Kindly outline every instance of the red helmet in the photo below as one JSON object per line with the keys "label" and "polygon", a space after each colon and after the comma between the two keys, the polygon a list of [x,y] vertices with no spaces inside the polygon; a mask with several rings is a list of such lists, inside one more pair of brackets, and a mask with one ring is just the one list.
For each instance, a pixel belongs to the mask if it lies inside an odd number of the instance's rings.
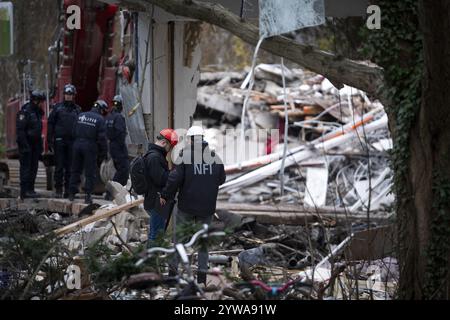
{"label": "red helmet", "polygon": [[174,129],[167,128],[160,131],[160,135],[169,141],[172,147],[174,147],[178,142],[178,137]]}

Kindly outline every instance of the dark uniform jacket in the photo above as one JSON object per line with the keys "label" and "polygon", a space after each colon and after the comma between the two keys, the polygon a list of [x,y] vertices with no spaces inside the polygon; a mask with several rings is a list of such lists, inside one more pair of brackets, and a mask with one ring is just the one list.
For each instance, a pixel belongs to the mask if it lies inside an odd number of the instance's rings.
{"label": "dark uniform jacket", "polygon": [[17,142],[20,152],[29,152],[31,147],[37,147],[42,149],[42,118],[44,113],[39,106],[29,102],[24,105],[17,114],[16,120],[16,124]]}
{"label": "dark uniform jacket", "polygon": [[106,118],[106,130],[107,138],[112,142],[119,144],[125,144],[125,140],[127,133],[126,125],[124,116],[120,113],[116,111],[112,111]]}
{"label": "dark uniform jacket", "polygon": [[164,148],[153,143],[150,143],[148,147],[148,152],[145,158],[145,166],[146,174],[148,178],[147,182],[148,186],[148,189],[145,195],[144,204],[144,209],[149,210],[154,209],[156,205],[156,201],[160,202],[159,201],[158,191],[159,193],[166,184],[169,173],[168,163],[166,158],[167,152]]}
{"label": "dark uniform jacket", "polygon": [[49,145],[53,145],[54,139],[62,138],[64,140],[73,140],[73,130],[76,123],[81,110],[79,106],[72,102],[65,101],[61,103],[56,104],[53,109],[49,116],[48,123],[48,131],[47,138]]}
{"label": "dark uniform jacket", "polygon": [[190,145],[183,149],[179,156],[184,160],[170,173],[166,186],[161,193],[162,198],[168,200],[172,200],[179,189],[178,200],[178,208],[184,212],[195,216],[206,217],[214,214],[216,209],[216,203],[219,186],[225,182],[225,175],[224,166],[221,160],[215,153],[209,149],[207,142],[203,141],[202,146],[198,146]]}
{"label": "dark uniform jacket", "polygon": [[[74,127],[73,136],[77,142],[82,142],[96,144],[99,158],[106,158],[107,148],[105,129],[105,125],[103,117],[97,112],[93,111],[83,112],[84,113],[79,114],[77,122]],[[93,150],[94,152],[97,150]]]}

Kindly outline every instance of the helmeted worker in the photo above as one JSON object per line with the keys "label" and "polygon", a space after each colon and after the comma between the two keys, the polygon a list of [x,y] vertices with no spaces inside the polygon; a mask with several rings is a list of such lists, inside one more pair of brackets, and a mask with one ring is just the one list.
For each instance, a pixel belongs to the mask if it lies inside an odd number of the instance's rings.
{"label": "helmeted worker", "polygon": [[74,137],[72,166],[70,182],[70,187],[69,200],[73,201],[78,190],[81,179],[81,174],[84,169],[85,181],[85,203],[89,204],[93,202],[91,195],[94,189],[96,178],[97,165],[106,158],[107,150],[107,146],[105,130],[105,124],[102,113],[109,108],[104,100],[97,100],[91,111],[85,112],[79,114],[77,122],[74,128]]}
{"label": "helmeted worker", "polygon": [[167,155],[178,142],[178,137],[174,129],[167,128],[162,130],[161,130],[154,143],[149,143],[148,151],[145,157],[145,166],[148,177],[148,189],[144,198],[144,209],[150,214],[149,245],[154,241],[159,233],[164,232],[166,220],[158,210],[160,206],[158,193],[160,192],[166,184],[169,172],[168,162],[166,158]]}
{"label": "helmeted worker", "polygon": [[[166,201],[173,199],[178,190],[178,209],[176,215],[177,223],[182,224],[193,223],[210,224],[216,209],[216,204],[219,186],[225,182],[225,175],[224,166],[221,159],[215,152],[210,150],[207,142],[203,140],[204,130],[199,126],[192,126],[187,132],[188,145],[180,152],[176,167],[169,175],[166,186],[161,193],[161,205],[165,205]],[[208,264],[208,253],[206,245],[199,251],[198,258],[198,264],[197,283],[206,283],[206,279]],[[176,266],[172,266],[172,272],[176,269]]]}
{"label": "helmeted worker", "polygon": [[[106,120],[106,134],[109,141],[109,153],[113,161],[114,166],[116,170],[113,180],[124,186],[127,184],[129,173],[129,165],[128,150],[125,141],[127,130],[124,116],[121,113],[123,109],[122,98],[120,95],[116,95],[113,99],[113,108],[110,114],[107,115]],[[107,191],[105,198],[109,200],[112,198]]]}
{"label": "helmeted worker", "polygon": [[70,84],[66,84],[63,89],[64,97],[64,101],[55,105],[48,119],[48,131],[47,138],[49,151],[54,151],[55,159],[55,172],[54,176],[55,182],[55,196],[60,199],[63,195],[63,185],[64,187],[64,198],[68,198],[71,169],[72,157],[72,153],[74,138],[73,136],[75,124],[82,109],[78,105],[73,102],[76,94],[76,89],[74,85]]}
{"label": "helmeted worker", "polygon": [[41,108],[41,104],[46,98],[44,93],[38,90],[33,90],[30,95],[30,101],[21,107],[16,116],[16,123],[17,141],[19,153],[20,171],[20,199],[38,197],[34,189],[35,181],[38,169],[39,159],[43,151],[42,136],[42,120],[44,113]]}

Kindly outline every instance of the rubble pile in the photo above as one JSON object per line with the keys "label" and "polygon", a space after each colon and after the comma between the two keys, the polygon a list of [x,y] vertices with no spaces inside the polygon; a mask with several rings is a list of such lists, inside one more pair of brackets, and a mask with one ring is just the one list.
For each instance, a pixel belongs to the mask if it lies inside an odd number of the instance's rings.
{"label": "rubble pile", "polygon": [[[388,151],[392,146],[387,125],[382,120],[386,115],[379,101],[371,101],[363,91],[344,85],[340,90],[322,76],[299,69],[285,69],[287,105],[289,122],[287,142],[288,154],[287,160],[294,158],[293,163],[286,167],[283,177],[279,176],[279,170],[272,169],[262,178],[253,184],[249,175],[249,183],[245,182],[246,174],[265,164],[282,159],[285,109],[281,65],[260,64],[255,69],[255,85],[251,93],[247,112],[244,121],[245,129],[279,129],[280,141],[263,141],[252,135],[247,137],[248,148],[257,152],[246,151],[240,142],[239,132],[242,124],[241,117],[248,79],[248,72],[230,72],[202,73],[198,94],[196,120],[207,126],[206,139],[224,161],[228,175],[227,183],[222,189],[218,199],[234,203],[291,204],[314,208],[328,207],[347,208],[352,212],[367,210],[374,211],[388,211],[394,199],[389,193],[391,174],[388,168]],[[354,137],[333,143],[352,131],[358,132]],[[364,129],[378,121],[384,123],[369,131]],[[291,156],[300,153],[302,149],[311,153],[297,158]],[[239,154],[238,158],[229,155],[230,151]],[[325,141],[330,141],[330,147],[323,147]],[[236,135],[230,135],[231,129],[235,129]],[[280,179],[284,180],[282,189]],[[229,148],[234,143],[237,147]]]}
{"label": "rubble pile", "polygon": [[[234,223],[235,228],[225,240],[216,249],[219,254],[210,256],[211,265],[221,266],[225,264],[232,270],[234,261],[240,270],[234,274],[239,279],[264,279],[272,283],[282,283],[300,277],[304,278],[303,282],[313,284],[309,297],[315,299],[394,299],[399,275],[397,260],[393,257],[394,233],[388,222],[368,224],[364,221],[349,223],[342,219],[338,219],[324,223],[314,223],[303,226],[271,225],[259,223],[251,219],[241,219],[241,223]],[[228,212],[221,212],[216,223],[234,221],[239,221],[239,216]],[[335,288],[329,289],[330,282],[340,283]],[[368,250],[369,246],[376,249]]]}
{"label": "rubble pile", "polygon": [[[77,250],[83,252],[84,249],[101,240],[112,250],[117,253],[123,250],[129,250],[137,247],[147,240],[149,217],[147,213],[141,205],[119,213],[111,218],[106,218],[88,224],[63,237],[62,241],[67,245],[70,250]],[[107,186],[114,198],[115,205],[111,204],[105,205],[97,209],[107,210],[110,208],[131,202],[132,198],[123,186],[116,182],[110,181]]]}

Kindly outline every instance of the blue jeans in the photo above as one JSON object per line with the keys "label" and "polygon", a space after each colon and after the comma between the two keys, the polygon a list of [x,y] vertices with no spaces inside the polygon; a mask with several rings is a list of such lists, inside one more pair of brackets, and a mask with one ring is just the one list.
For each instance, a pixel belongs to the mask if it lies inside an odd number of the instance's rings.
{"label": "blue jeans", "polygon": [[150,241],[154,241],[160,232],[164,233],[165,229],[166,221],[155,209],[150,209],[152,210],[147,210],[150,216],[150,222],[149,235],[148,240]]}

